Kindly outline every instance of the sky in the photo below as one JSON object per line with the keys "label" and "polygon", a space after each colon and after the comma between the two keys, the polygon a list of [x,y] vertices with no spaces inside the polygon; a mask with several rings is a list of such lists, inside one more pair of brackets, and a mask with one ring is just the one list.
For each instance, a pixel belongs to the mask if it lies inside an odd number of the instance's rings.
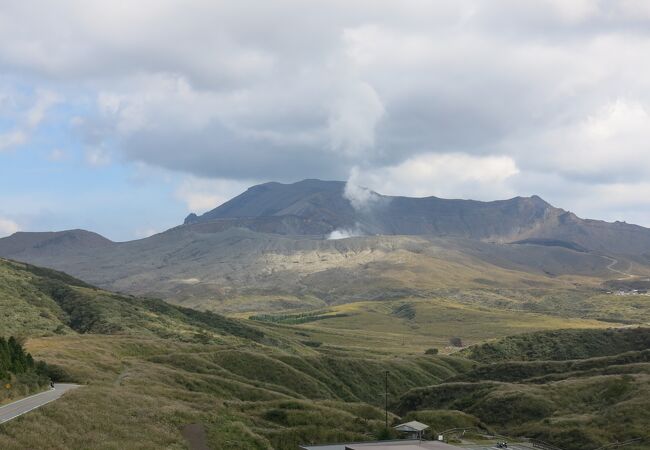
{"label": "sky", "polygon": [[179,224],[189,212],[204,213],[260,181],[292,182],[307,178],[343,180],[384,194],[489,200],[535,195],[583,217],[650,225],[650,2],[643,0],[497,0],[485,1],[281,0],[269,1],[140,0],[136,2],[0,0],[0,237],[16,232],[84,228],[118,241],[141,238]]}

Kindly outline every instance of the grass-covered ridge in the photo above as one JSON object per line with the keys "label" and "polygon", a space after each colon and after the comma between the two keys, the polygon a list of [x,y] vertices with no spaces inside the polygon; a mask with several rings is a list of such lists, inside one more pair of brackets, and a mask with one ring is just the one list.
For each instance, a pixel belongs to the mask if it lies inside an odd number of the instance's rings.
{"label": "grass-covered ridge", "polygon": [[0,328],[10,333],[24,333],[46,335],[76,333],[123,334],[138,334],[180,338],[187,340],[225,335],[241,337],[258,341],[264,339],[264,333],[239,321],[208,312],[202,312],[169,304],[157,299],[146,299],[112,293],[95,288],[62,273],[21,263],[0,259],[0,306],[6,314],[0,316]]}
{"label": "grass-covered ridge", "polygon": [[610,330],[566,330],[534,333],[506,338],[467,349],[462,352],[480,362],[473,369],[434,386],[413,389],[395,402],[395,411],[400,414],[431,410],[461,411],[503,433],[539,438],[567,450],[595,449],[612,442],[642,437],[645,441],[632,448],[643,449],[650,445],[650,431],[646,428],[650,420],[650,412],[646,406],[650,401],[650,329],[637,328]]}
{"label": "grass-covered ridge", "polygon": [[590,358],[601,356],[615,355],[620,353],[650,349],[650,328],[637,327],[601,330],[595,329],[556,330],[516,335],[473,346],[462,351],[463,355],[473,360],[488,363],[503,361],[565,360]]}

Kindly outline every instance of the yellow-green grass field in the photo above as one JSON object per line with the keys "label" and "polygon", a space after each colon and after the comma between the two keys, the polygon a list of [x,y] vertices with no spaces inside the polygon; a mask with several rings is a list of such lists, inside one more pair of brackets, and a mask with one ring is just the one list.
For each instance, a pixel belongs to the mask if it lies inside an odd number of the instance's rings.
{"label": "yellow-green grass field", "polygon": [[312,356],[243,341],[238,345],[180,343],[176,340],[128,336],[85,335],[36,338],[28,340],[28,349],[37,358],[63,368],[70,380],[82,383],[84,387],[72,392],[55,402],[0,427],[0,449],[42,448],[53,449],[131,449],[188,448],[180,432],[187,424],[200,423],[205,428],[211,449],[295,449],[298,443],[340,440],[362,440],[372,438],[383,423],[383,412],[380,408],[384,370],[390,370],[390,394],[393,400],[413,387],[429,385],[469,369],[470,363],[459,358],[439,357],[354,356],[338,357],[314,351]]}
{"label": "yellow-green grass field", "polygon": [[[407,299],[394,301],[349,303],[328,308],[320,320],[294,325],[283,325],[288,331],[298,329],[307,334],[310,339],[329,345],[350,348],[368,349],[393,353],[420,354],[430,347],[438,348],[442,354],[456,350],[449,347],[450,337],[460,337],[466,346],[490,339],[533,331],[567,328],[604,328],[618,325],[614,323],[598,321],[593,319],[565,318],[559,316],[525,311],[518,311],[463,304],[442,298],[427,299]],[[411,310],[411,314],[400,316],[398,309],[405,306]]]}

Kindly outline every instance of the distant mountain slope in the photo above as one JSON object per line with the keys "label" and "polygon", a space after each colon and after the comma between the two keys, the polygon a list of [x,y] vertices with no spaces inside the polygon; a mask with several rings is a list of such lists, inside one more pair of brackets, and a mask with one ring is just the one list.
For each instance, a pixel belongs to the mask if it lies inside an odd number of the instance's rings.
{"label": "distant mountain slope", "polygon": [[[39,249],[28,248],[10,257],[32,263],[63,270],[91,283],[107,289],[182,301],[189,305],[227,310],[265,309],[263,304],[247,305],[245,299],[257,297],[268,298],[287,297],[293,301],[284,307],[319,306],[348,301],[399,298],[434,294],[442,289],[477,288],[486,285],[528,289],[529,284],[572,287],[571,282],[549,277],[565,274],[606,277],[610,273],[606,268],[610,261],[599,256],[558,247],[488,243],[474,240],[412,236],[370,236],[338,240],[329,240],[258,233],[238,228],[221,230],[215,221],[175,228],[142,240],[113,244],[95,251],[62,248],[55,254],[42,254]],[[230,299],[238,299],[236,304],[223,304]]]}
{"label": "distant mountain slope", "polygon": [[[186,218],[185,224],[226,221],[234,226],[242,225],[250,229],[281,234],[314,235],[324,235],[340,228],[355,229],[364,234],[453,236],[479,239],[488,238],[509,238],[532,228],[551,215],[555,209],[538,197],[522,198],[491,202],[440,199],[435,197],[417,198],[384,196],[370,191],[365,192],[369,200],[366,206],[355,208],[345,196],[345,183],[338,181],[305,180],[292,184],[268,183],[252,187],[242,194],[201,216],[191,215]],[[280,217],[294,219],[288,222],[276,219]]]}
{"label": "distant mountain slope", "polygon": [[[441,289],[471,288],[478,286],[534,285],[573,286],[573,281],[562,277],[592,277],[594,286],[608,278],[620,278],[628,270],[639,275],[650,275],[650,230],[639,226],[581,219],[536,197],[487,202],[425,198],[390,197],[362,190],[366,204],[346,199],[346,184],[338,181],[305,180],[294,184],[268,183],[254,187],[202,216],[189,216],[184,224],[142,240],[114,243],[92,232],[75,230],[52,233],[18,233],[0,240],[0,256],[64,271],[102,288],[181,301],[196,307],[252,296],[290,296],[290,307],[318,307],[335,302],[431,295]],[[358,235],[350,239],[328,240],[329,233],[338,230],[340,235]]]}
{"label": "distant mountain slope", "polygon": [[241,227],[260,232],[288,235],[308,235],[325,236],[338,229],[350,234],[385,235],[425,235],[466,238],[503,242],[544,240],[543,246],[558,241],[563,247],[615,254],[639,255],[650,261],[650,229],[619,222],[613,223],[582,219],[571,213],[553,206],[536,196],[488,202],[443,199],[435,197],[416,198],[384,196],[370,191],[363,191],[367,201],[364,207],[354,207],[345,195],[345,183],[338,181],[305,180],[292,184],[268,183],[252,187],[240,195],[201,216],[189,215],[184,224],[212,223],[221,229]]}
{"label": "distant mountain slope", "polygon": [[57,232],[18,232],[7,238],[1,240],[2,253],[7,254],[18,254],[27,250],[32,249],[42,254],[55,254],[63,249],[93,250],[105,247],[109,247],[113,242],[99,234],[83,230],[68,230]]}
{"label": "distant mountain slope", "polygon": [[185,222],[200,222],[228,218],[246,218],[291,215],[305,216],[313,213],[315,207],[328,208],[337,217],[354,215],[354,210],[350,204],[344,197],[345,182],[336,181],[325,181],[310,179],[291,184],[285,184],[274,182],[253,186],[243,193],[199,217],[191,216]]}

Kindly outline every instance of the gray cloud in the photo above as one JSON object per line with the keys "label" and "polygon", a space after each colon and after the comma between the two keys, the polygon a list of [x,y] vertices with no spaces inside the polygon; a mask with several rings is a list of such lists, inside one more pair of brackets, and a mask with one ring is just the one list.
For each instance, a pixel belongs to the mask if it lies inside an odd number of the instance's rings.
{"label": "gray cloud", "polygon": [[[369,180],[384,180],[391,193],[408,178],[403,171],[425,166],[445,184],[444,173],[457,177],[459,162],[507,161],[498,189],[480,177],[442,187],[418,179],[417,187],[406,187],[421,194],[424,187],[456,197],[474,196],[476,192],[548,194],[561,204],[578,205],[586,214],[604,211],[585,200],[590,189],[615,202],[621,189],[633,194],[650,169],[650,61],[650,9],[645,1],[567,0],[430,2],[424,1],[334,1],[222,2],[140,1],[119,9],[104,1],[67,1],[52,3],[29,0],[4,5],[0,14],[0,67],[5,72],[69,90],[80,85],[93,101],[92,109],[75,129],[88,147],[108,149],[126,159],[206,178],[288,181],[306,177],[347,178],[354,166]],[[564,187],[564,198],[556,192]]]}

